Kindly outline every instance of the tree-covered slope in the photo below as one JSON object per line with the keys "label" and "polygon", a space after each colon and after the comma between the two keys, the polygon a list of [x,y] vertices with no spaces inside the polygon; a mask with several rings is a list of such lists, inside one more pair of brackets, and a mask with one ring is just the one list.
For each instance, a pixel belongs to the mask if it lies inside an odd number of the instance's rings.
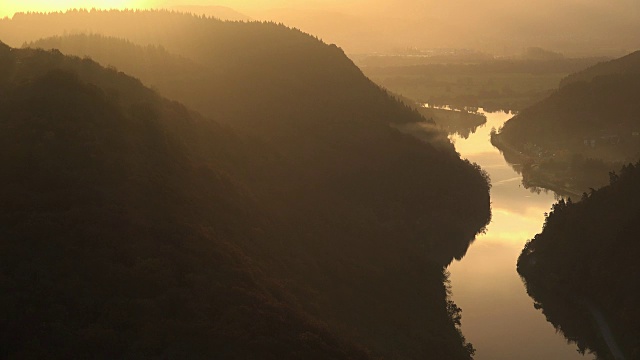
{"label": "tree-covered slope", "polygon": [[[59,48],[75,55],[92,57],[106,65],[114,65],[157,88],[160,92],[226,124],[250,133],[279,149],[297,169],[298,182],[282,196],[293,197],[295,202],[309,198],[308,193],[329,190],[318,202],[301,204],[305,208],[314,207],[335,214],[336,204],[348,201],[367,204],[362,213],[370,212],[387,217],[390,211],[387,195],[404,196],[414,209],[403,209],[397,220],[410,223],[421,222],[415,216],[428,209],[434,213],[428,217],[438,216],[453,222],[452,226],[439,226],[434,233],[450,232],[460,234],[455,256],[462,256],[473,234],[462,230],[482,228],[488,216],[487,211],[475,213],[477,208],[468,203],[487,203],[488,197],[484,190],[478,191],[484,181],[473,175],[477,170],[458,161],[452,145],[438,132],[429,140],[431,151],[421,150],[421,158],[396,160],[411,142],[388,128],[390,123],[410,123],[424,120],[418,112],[394,99],[362,75],[360,71],[337,47],[327,45],[304,33],[271,23],[231,23],[163,12],[75,12],[54,15],[89,27],[105,23],[104,34],[122,32],[132,21],[153,24],[147,38],[164,34],[166,24],[174,25],[173,31],[184,35],[187,40],[177,43],[169,36],[156,39],[167,51],[140,47],[114,37],[74,35],[42,40],[31,45]],[[418,194],[412,190],[419,184],[400,183],[418,179],[434,190]],[[451,202],[446,189],[451,187],[460,193],[460,203]],[[465,178],[466,186],[457,187],[446,179]],[[443,259],[451,258],[452,248],[443,250]],[[338,199],[333,189],[342,189]],[[394,173],[394,185],[387,177]],[[434,165],[443,160],[449,165]],[[434,168],[440,169],[439,173],[428,171]],[[132,33],[133,38],[146,35]],[[182,65],[191,61],[199,65]],[[177,74],[175,70],[190,68]],[[416,161],[414,165],[402,161]],[[171,48],[177,55],[169,54]],[[141,62],[151,66],[139,66]],[[149,60],[132,61],[137,58]]]}
{"label": "tree-covered slope", "polygon": [[[327,330],[280,298],[269,281],[248,259],[240,240],[251,235],[251,229],[266,221],[250,197],[244,196],[242,186],[224,173],[243,147],[229,138],[223,148],[232,156],[207,156],[207,163],[200,163],[184,140],[195,132],[206,132],[208,140],[222,140],[235,135],[144,88],[135,80],[85,61],[68,62],[79,70],[75,73],[60,69],[58,55],[1,48],[0,60],[13,69],[0,79],[1,166],[3,170],[0,215],[1,273],[0,352],[3,358],[59,358],[80,357],[103,358],[297,358],[365,358],[367,354],[330,334]],[[95,84],[110,83],[120,96]],[[95,83],[84,82],[92,76]]]}
{"label": "tree-covered slope", "polygon": [[640,66],[635,53],[627,57],[598,65],[569,77],[554,94],[521,112],[508,121],[493,139],[494,143],[503,150],[518,155],[525,166],[525,174],[532,178],[556,184],[561,188],[565,185],[578,192],[587,191],[589,187],[597,188],[606,184],[606,173],[619,167],[626,162],[636,162],[640,155]]}
{"label": "tree-covered slope", "polygon": [[[528,143],[534,143],[546,149],[566,149],[577,152],[591,151],[591,146],[586,147],[584,140],[596,139],[594,151],[601,150],[601,158],[625,160],[625,156],[630,158],[636,155],[640,149],[637,145],[640,139],[633,137],[633,132],[640,127],[638,93],[640,86],[640,75],[622,74],[615,74],[594,78],[590,83],[580,82],[565,86],[548,98],[524,110],[506,123],[500,133],[504,139],[515,146],[522,148]],[[617,143],[604,144],[603,136],[615,136],[620,139]]]}
{"label": "tree-covered slope", "polygon": [[[318,121],[342,121],[348,115],[349,121],[382,122],[399,121],[420,121],[419,115],[390,98],[387,93],[369,81],[338,47],[326,44],[308,34],[273,23],[236,23],[158,11],[147,12],[93,11],[46,15],[36,14],[23,15],[5,21],[0,36],[9,36],[26,26],[31,27],[39,23],[52,25],[42,30],[43,36],[27,38],[32,41],[45,37],[59,35],[77,29],[104,35],[109,38],[90,37],[90,45],[80,36],[70,36],[32,44],[36,46],[66,49],[65,53],[81,56],[87,55],[106,65],[112,65],[153,85],[163,94],[179,101],[207,115],[219,115],[221,121],[269,133],[286,131],[292,124],[284,122],[289,119],[308,124]],[[171,65],[176,59],[157,54],[167,63],[165,67],[142,68],[132,57],[135,50],[111,37],[124,39],[143,45],[158,45],[169,53],[189,60],[191,71],[183,71],[176,77]]]}
{"label": "tree-covered slope", "polygon": [[604,61],[572,74],[563,79],[560,84],[560,88],[576,82],[589,82],[599,76],[603,76],[615,74],[640,74],[640,52],[636,51],[620,58],[608,61]]}
{"label": "tree-covered slope", "polygon": [[[611,184],[583,197],[581,201],[576,203],[560,201],[546,219],[543,231],[526,245],[518,261],[518,270],[527,282],[530,293],[543,309],[556,309],[560,298],[573,304],[565,309],[550,312],[550,320],[585,342],[586,346],[602,354],[607,351],[602,338],[594,328],[597,323],[590,321],[594,307],[604,312],[611,324],[613,331],[630,359],[640,357],[640,350],[637,340],[640,335],[640,313],[637,305],[640,300],[640,267],[637,260],[640,249],[638,241],[640,234],[640,164],[630,164],[622,168],[620,174],[610,173]],[[581,308],[583,312],[580,316],[570,313],[579,313]]]}
{"label": "tree-covered slope", "polygon": [[[112,69],[105,69],[88,59],[68,57],[57,51],[3,49],[2,106],[6,108],[5,159],[15,176],[6,178],[3,220],[7,228],[3,283],[23,298],[2,297],[17,315],[1,330],[14,355],[31,348],[26,337],[17,342],[9,336],[19,324],[47,316],[52,320],[42,332],[42,351],[61,348],[56,341],[70,340],[114,349],[113,356],[161,356],[165,354],[212,354],[223,357],[326,358],[364,357],[361,347],[386,358],[469,359],[469,352],[456,326],[457,308],[448,301],[442,267],[465,252],[468,244],[489,219],[488,183],[477,167],[459,159],[449,144],[423,143],[390,128],[389,121],[409,122],[421,118],[366,80],[340,51],[299,32],[271,24],[250,24],[251,34],[289,45],[297,38],[302,44],[283,55],[263,44],[259,59],[271,58],[269,65],[247,61],[239,55],[255,50],[248,34],[245,42],[231,42],[248,29],[236,24],[224,34],[230,50],[205,63],[203,78],[216,73],[215,60],[237,69],[233,74],[222,72],[213,85],[203,83],[197,98],[217,105],[197,108],[206,118],[162,98],[133,78]],[[323,62],[315,67],[291,66],[291,58],[305,60],[307,47],[315,48]],[[94,343],[82,341],[78,333],[98,336]],[[67,312],[79,317],[75,323],[64,320]],[[109,342],[99,336],[112,336],[129,335]],[[35,274],[29,270],[42,261],[43,269]],[[79,274],[77,281],[65,282],[71,272]],[[46,337],[64,333],[72,335],[52,340]],[[75,350],[79,343],[72,342],[64,347]],[[34,211],[35,221],[22,215]],[[224,22],[187,17],[195,21]],[[215,345],[229,342],[230,349]],[[60,254],[71,260],[60,263]],[[40,315],[24,318],[33,311]]]}

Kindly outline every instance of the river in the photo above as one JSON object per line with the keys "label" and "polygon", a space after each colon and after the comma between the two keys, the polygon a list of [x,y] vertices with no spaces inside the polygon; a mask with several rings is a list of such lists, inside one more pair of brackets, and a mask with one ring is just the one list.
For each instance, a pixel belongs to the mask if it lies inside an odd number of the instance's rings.
{"label": "river", "polygon": [[549,211],[556,198],[552,192],[534,193],[521,186],[521,176],[510,167],[498,150],[490,144],[489,133],[492,127],[499,128],[511,115],[503,112],[485,113],[488,122],[466,139],[456,136],[452,136],[456,148],[462,157],[478,164],[489,173],[491,180],[492,221],[489,225],[485,234],[479,235],[462,260],[451,264],[449,268],[454,300],[462,309],[462,333],[477,349],[475,360],[550,360],[593,359],[592,355],[580,356],[575,345],[570,343],[547,322],[541,311],[534,308],[533,301],[526,293],[525,287],[516,271],[516,261],[526,241],[541,231],[545,212]]}

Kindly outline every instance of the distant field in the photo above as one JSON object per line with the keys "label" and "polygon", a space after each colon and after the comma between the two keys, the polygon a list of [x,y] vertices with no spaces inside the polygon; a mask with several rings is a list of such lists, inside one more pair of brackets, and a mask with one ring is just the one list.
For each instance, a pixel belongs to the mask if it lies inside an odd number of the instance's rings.
{"label": "distant field", "polygon": [[481,107],[491,111],[501,109],[518,111],[544,98],[556,89],[560,81],[569,74],[581,70],[602,60],[601,58],[560,59],[554,60],[481,60],[475,63],[450,63],[446,64],[436,63],[416,65],[402,65],[402,61],[399,57],[396,65],[388,59],[383,63],[365,59],[356,60],[364,73],[378,84],[392,91],[420,102],[441,105]]}

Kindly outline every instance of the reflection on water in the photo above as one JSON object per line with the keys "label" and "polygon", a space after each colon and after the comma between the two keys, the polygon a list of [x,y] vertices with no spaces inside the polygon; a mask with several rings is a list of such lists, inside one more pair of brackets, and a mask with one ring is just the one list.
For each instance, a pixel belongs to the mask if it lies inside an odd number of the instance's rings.
{"label": "reflection on water", "polygon": [[532,299],[527,295],[524,285],[516,271],[517,258],[526,241],[541,231],[545,212],[549,211],[555,199],[554,193],[529,191],[521,185],[521,177],[505,161],[502,155],[489,143],[489,133],[492,127],[498,128],[510,117],[508,113],[486,113],[487,124],[479,128],[468,138],[453,137],[457,151],[465,158],[482,166],[490,175],[492,182],[491,196],[492,206],[492,221],[486,233],[479,236],[462,261],[453,263],[449,268],[453,290],[453,300],[463,309],[462,330],[465,336],[477,350],[475,360],[499,360],[503,359],[534,360],[567,360],[588,358],[579,354],[575,345],[568,343],[562,335],[558,334],[540,311],[534,308]]}

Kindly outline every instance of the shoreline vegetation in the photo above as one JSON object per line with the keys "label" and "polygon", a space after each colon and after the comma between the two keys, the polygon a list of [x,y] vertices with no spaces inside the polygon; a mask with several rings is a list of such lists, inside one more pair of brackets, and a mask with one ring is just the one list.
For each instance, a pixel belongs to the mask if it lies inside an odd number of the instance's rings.
{"label": "shoreline vegetation", "polygon": [[592,192],[578,202],[559,200],[546,217],[542,232],[526,243],[517,263],[517,268],[536,307],[542,310],[548,320],[572,342],[577,344],[580,352],[591,351],[603,358],[636,359],[640,357],[640,347],[637,341],[640,331],[640,312],[637,305],[640,298],[640,288],[635,280],[640,276],[640,269],[637,265],[637,255],[640,250],[637,240],[640,228],[636,215],[640,213],[640,162],[623,166],[618,174],[612,176],[608,185]]}
{"label": "shoreline vegetation", "polygon": [[517,269],[536,308],[541,309],[547,320],[571,342],[576,343],[579,353],[591,352],[601,358],[611,359],[640,358],[640,349],[637,340],[640,333],[638,303],[640,292],[637,282],[626,280],[638,278],[640,269],[637,265],[639,224],[640,163],[636,163],[640,153],[640,138],[637,95],[640,88],[640,52],[634,52],[622,58],[599,64],[565,78],[556,92],[542,101],[522,111],[499,129],[491,131],[491,141],[522,174],[525,186],[540,185],[558,192],[583,193],[577,200],[571,197],[559,199],[546,216],[542,231],[526,243],[517,262]]}
{"label": "shoreline vegetation", "polygon": [[540,165],[543,159],[536,159],[534,155],[524,153],[505,141],[503,137],[498,133],[493,131],[490,138],[491,144],[501,152],[505,159],[516,171],[522,175],[522,183],[525,188],[543,188],[554,192],[561,196],[575,198],[576,200],[580,199],[585,191],[572,184],[572,178],[549,172],[540,169]]}
{"label": "shoreline vegetation", "polygon": [[477,108],[469,109],[454,109],[431,107],[422,106],[417,110],[427,119],[431,119],[440,128],[450,135],[457,134],[466,139],[475,132],[477,128],[485,124],[487,120],[485,116],[477,112]]}
{"label": "shoreline vegetation", "polygon": [[453,107],[449,105],[440,106],[421,102],[397,93],[394,93],[387,89],[396,99],[418,112],[424,119],[424,121],[411,124],[403,124],[402,128],[409,129],[419,126],[423,128],[428,127],[431,125],[449,135],[457,134],[466,139],[470,134],[475,133],[476,129],[487,122],[486,116],[478,112],[478,107],[469,107],[465,106],[459,107]]}

